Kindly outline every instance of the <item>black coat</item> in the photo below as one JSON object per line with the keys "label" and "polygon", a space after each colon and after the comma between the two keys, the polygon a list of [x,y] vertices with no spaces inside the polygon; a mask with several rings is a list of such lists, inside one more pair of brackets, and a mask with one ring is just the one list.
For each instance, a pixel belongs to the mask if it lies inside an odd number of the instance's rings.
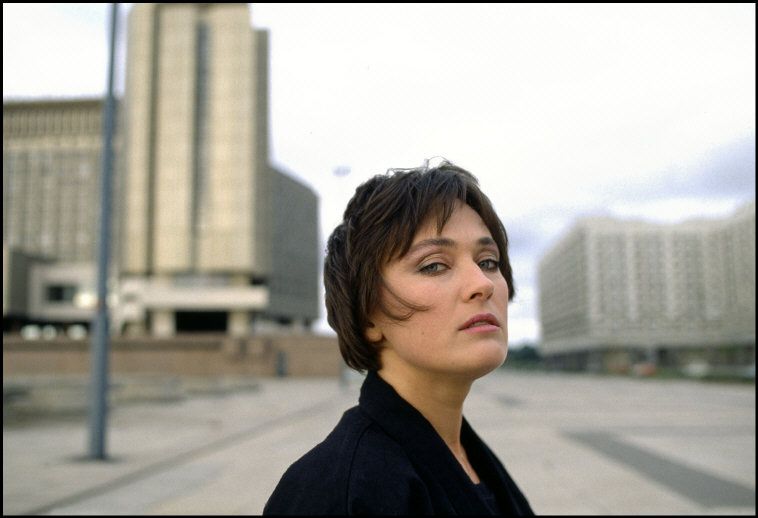
{"label": "black coat", "polygon": [[346,411],[334,430],[319,444],[292,465],[285,473],[264,508],[263,514],[323,514],[342,515],[365,514],[417,515],[440,514],[490,514],[494,511],[510,515],[533,515],[530,506],[499,460],[475,433],[464,418],[461,433],[461,440],[470,462],[481,479],[497,500],[496,509],[486,504],[481,492],[483,488],[474,484],[441,438],[424,416],[398,395],[393,388],[374,372],[369,372],[362,386],[358,406]]}

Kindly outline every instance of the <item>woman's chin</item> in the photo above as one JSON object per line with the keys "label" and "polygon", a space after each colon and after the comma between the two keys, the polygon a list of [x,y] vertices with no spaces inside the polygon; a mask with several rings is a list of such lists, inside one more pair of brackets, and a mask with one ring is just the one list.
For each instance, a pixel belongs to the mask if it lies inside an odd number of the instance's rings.
{"label": "woman's chin", "polygon": [[496,343],[490,344],[483,344],[470,354],[467,359],[467,364],[464,368],[472,379],[477,379],[489,373],[503,365],[507,355],[507,344]]}

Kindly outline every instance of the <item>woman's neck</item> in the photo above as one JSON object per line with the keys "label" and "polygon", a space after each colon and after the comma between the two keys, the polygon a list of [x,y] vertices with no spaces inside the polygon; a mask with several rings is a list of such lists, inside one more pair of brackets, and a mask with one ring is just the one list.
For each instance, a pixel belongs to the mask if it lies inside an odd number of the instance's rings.
{"label": "woman's neck", "polygon": [[452,379],[447,375],[443,376],[419,371],[409,366],[393,362],[388,365],[384,362],[384,367],[377,372],[387,383],[391,385],[400,396],[420,412],[430,423],[459,461],[465,457],[465,452],[460,441],[463,403],[469,392],[473,381],[466,379]]}

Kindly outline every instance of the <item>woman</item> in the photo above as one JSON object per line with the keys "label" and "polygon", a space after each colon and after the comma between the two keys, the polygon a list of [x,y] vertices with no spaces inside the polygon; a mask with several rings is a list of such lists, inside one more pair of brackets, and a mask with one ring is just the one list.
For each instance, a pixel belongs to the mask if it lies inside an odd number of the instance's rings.
{"label": "woman", "polygon": [[352,369],[368,371],[357,406],[347,411],[328,437],[288,469],[264,508],[264,514],[533,514],[531,507],[498,459],[473,431],[461,413],[473,381],[502,365],[507,353],[507,305],[515,293],[507,249],[507,235],[488,198],[479,189],[476,179],[468,172],[446,161],[436,167],[398,170],[372,178],[357,189],[344,214],[344,219],[329,238],[324,270],[328,323],[335,329],[343,358]]}

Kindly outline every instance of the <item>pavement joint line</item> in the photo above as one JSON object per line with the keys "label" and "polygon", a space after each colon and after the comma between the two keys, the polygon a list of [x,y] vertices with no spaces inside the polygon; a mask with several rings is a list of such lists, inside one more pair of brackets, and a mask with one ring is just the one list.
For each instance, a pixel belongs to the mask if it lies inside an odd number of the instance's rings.
{"label": "pavement joint line", "polygon": [[193,459],[221,450],[266,431],[285,421],[302,419],[329,407],[342,398],[345,393],[341,392],[320,402],[274,418],[246,429],[235,432],[198,447],[193,448],[170,457],[148,465],[104,483],[81,491],[35,508],[18,513],[22,515],[39,515],[47,513],[59,507],[69,506],[120,488],[147,477],[178,466]]}
{"label": "pavement joint line", "polygon": [[615,434],[602,431],[564,432],[564,436],[583,444],[611,459],[624,464],[638,472],[647,478],[665,486],[684,497],[706,508],[715,508],[733,505],[742,507],[755,506],[755,490],[743,484],[728,480],[663,456],[627,442]]}

